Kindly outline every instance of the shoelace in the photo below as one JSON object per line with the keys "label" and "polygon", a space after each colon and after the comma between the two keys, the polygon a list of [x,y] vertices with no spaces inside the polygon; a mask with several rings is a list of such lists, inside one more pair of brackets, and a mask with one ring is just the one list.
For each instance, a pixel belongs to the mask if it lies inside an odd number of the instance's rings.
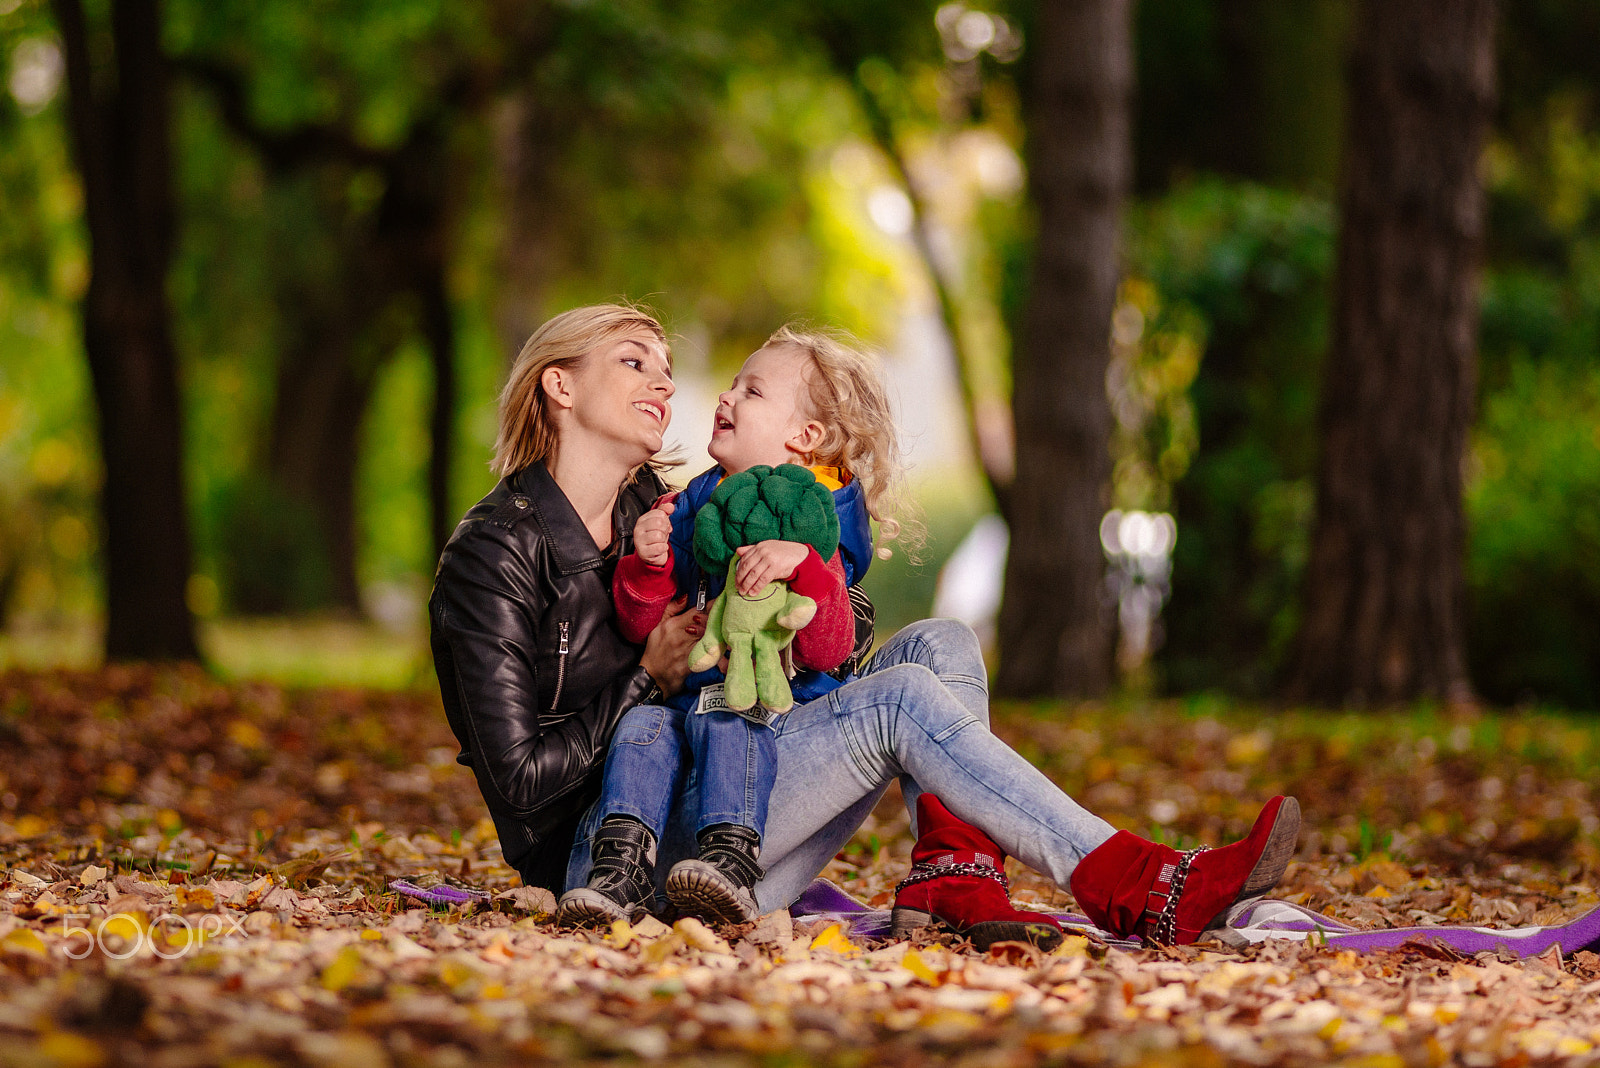
{"label": "shoelace", "polygon": [[907,876],[896,887],[897,892],[909,886],[948,876],[973,876],[991,879],[997,882],[1004,888],[1009,889],[1009,882],[1003,871],[996,868],[969,862],[961,862],[945,864],[931,864],[919,862],[914,863]]}

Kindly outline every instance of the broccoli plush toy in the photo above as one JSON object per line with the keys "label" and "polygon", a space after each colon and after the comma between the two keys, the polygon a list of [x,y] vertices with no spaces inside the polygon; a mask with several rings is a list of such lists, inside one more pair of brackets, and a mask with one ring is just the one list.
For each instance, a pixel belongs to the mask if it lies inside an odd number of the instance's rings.
{"label": "broccoli plush toy", "polygon": [[794,705],[780,653],[814,616],[818,606],[812,599],[790,591],[785,582],[770,582],[751,598],[737,590],[738,547],[770,539],[811,545],[823,560],[831,559],[838,546],[840,529],[832,493],[806,468],[788,463],[775,468],[759,465],[724,479],[695,517],[693,544],[696,559],[707,572],[727,570],[726,586],[710,607],[705,634],[690,652],[689,667],[694,672],[713,667],[725,652],[730,656],[724,694],[730,710],[747,711],[759,701],[770,711],[782,713]]}

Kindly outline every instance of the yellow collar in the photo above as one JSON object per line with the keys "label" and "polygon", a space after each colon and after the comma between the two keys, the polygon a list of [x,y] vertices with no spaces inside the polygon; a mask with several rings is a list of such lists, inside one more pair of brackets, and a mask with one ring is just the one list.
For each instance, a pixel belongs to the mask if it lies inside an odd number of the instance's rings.
{"label": "yellow collar", "polygon": [[[847,473],[839,467],[824,465],[817,465],[806,468],[812,472],[818,481],[831,491],[836,491],[844,487],[848,479]],[[725,472],[718,484],[727,477]]]}
{"label": "yellow collar", "polygon": [[836,491],[844,487],[845,475],[841,468],[833,466],[818,465],[807,468],[816,476],[818,482],[823,484],[831,491]]}

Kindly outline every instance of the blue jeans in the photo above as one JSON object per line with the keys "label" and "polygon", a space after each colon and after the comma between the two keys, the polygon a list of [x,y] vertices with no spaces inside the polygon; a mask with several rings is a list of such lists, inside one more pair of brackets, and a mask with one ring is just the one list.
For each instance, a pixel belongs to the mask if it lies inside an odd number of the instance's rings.
{"label": "blue jeans", "polygon": [[764,834],[777,757],[774,731],[724,710],[700,713],[661,706],[637,706],[622,718],[608,752],[600,797],[596,804],[601,820],[612,815],[629,815],[645,824],[661,841],[674,804],[693,799],[697,804],[685,814],[693,818],[692,830],[696,833],[714,824],[736,824]]}
{"label": "blue jeans", "polygon": [[[936,794],[954,814],[985,831],[1001,848],[1065,888],[1079,859],[1113,835],[1113,827],[1081,807],[988,729],[987,679],[976,637],[963,623],[930,619],[907,628],[886,642],[857,679],[786,714],[776,726],[777,772],[769,801],[771,813],[760,857],[766,873],[755,889],[762,912],[787,907],[846,843],[893,779],[900,777],[914,815],[915,796],[925,789]],[[657,879],[677,860],[694,856],[694,839],[683,813],[697,810],[696,785],[692,775],[662,831]],[[598,804],[586,814],[572,847],[567,887],[587,883],[592,837],[601,817]]]}

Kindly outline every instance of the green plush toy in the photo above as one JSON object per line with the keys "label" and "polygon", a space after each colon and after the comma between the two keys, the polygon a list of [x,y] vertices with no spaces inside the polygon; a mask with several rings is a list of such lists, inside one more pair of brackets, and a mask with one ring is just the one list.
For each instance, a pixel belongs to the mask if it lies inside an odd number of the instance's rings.
{"label": "green plush toy", "polygon": [[689,653],[689,669],[696,672],[712,668],[726,652],[729,658],[724,696],[731,711],[747,711],[758,702],[776,714],[788,711],[794,703],[780,654],[817,612],[815,601],[789,590],[786,582],[772,581],[750,598],[737,590],[738,547],[768,540],[808,543],[824,561],[832,557],[838,546],[840,529],[832,493],[807,469],[791,463],[774,468],[762,464],[724,479],[696,515],[693,542],[695,557],[707,572],[727,570],[725,590],[711,603],[705,634]]}

